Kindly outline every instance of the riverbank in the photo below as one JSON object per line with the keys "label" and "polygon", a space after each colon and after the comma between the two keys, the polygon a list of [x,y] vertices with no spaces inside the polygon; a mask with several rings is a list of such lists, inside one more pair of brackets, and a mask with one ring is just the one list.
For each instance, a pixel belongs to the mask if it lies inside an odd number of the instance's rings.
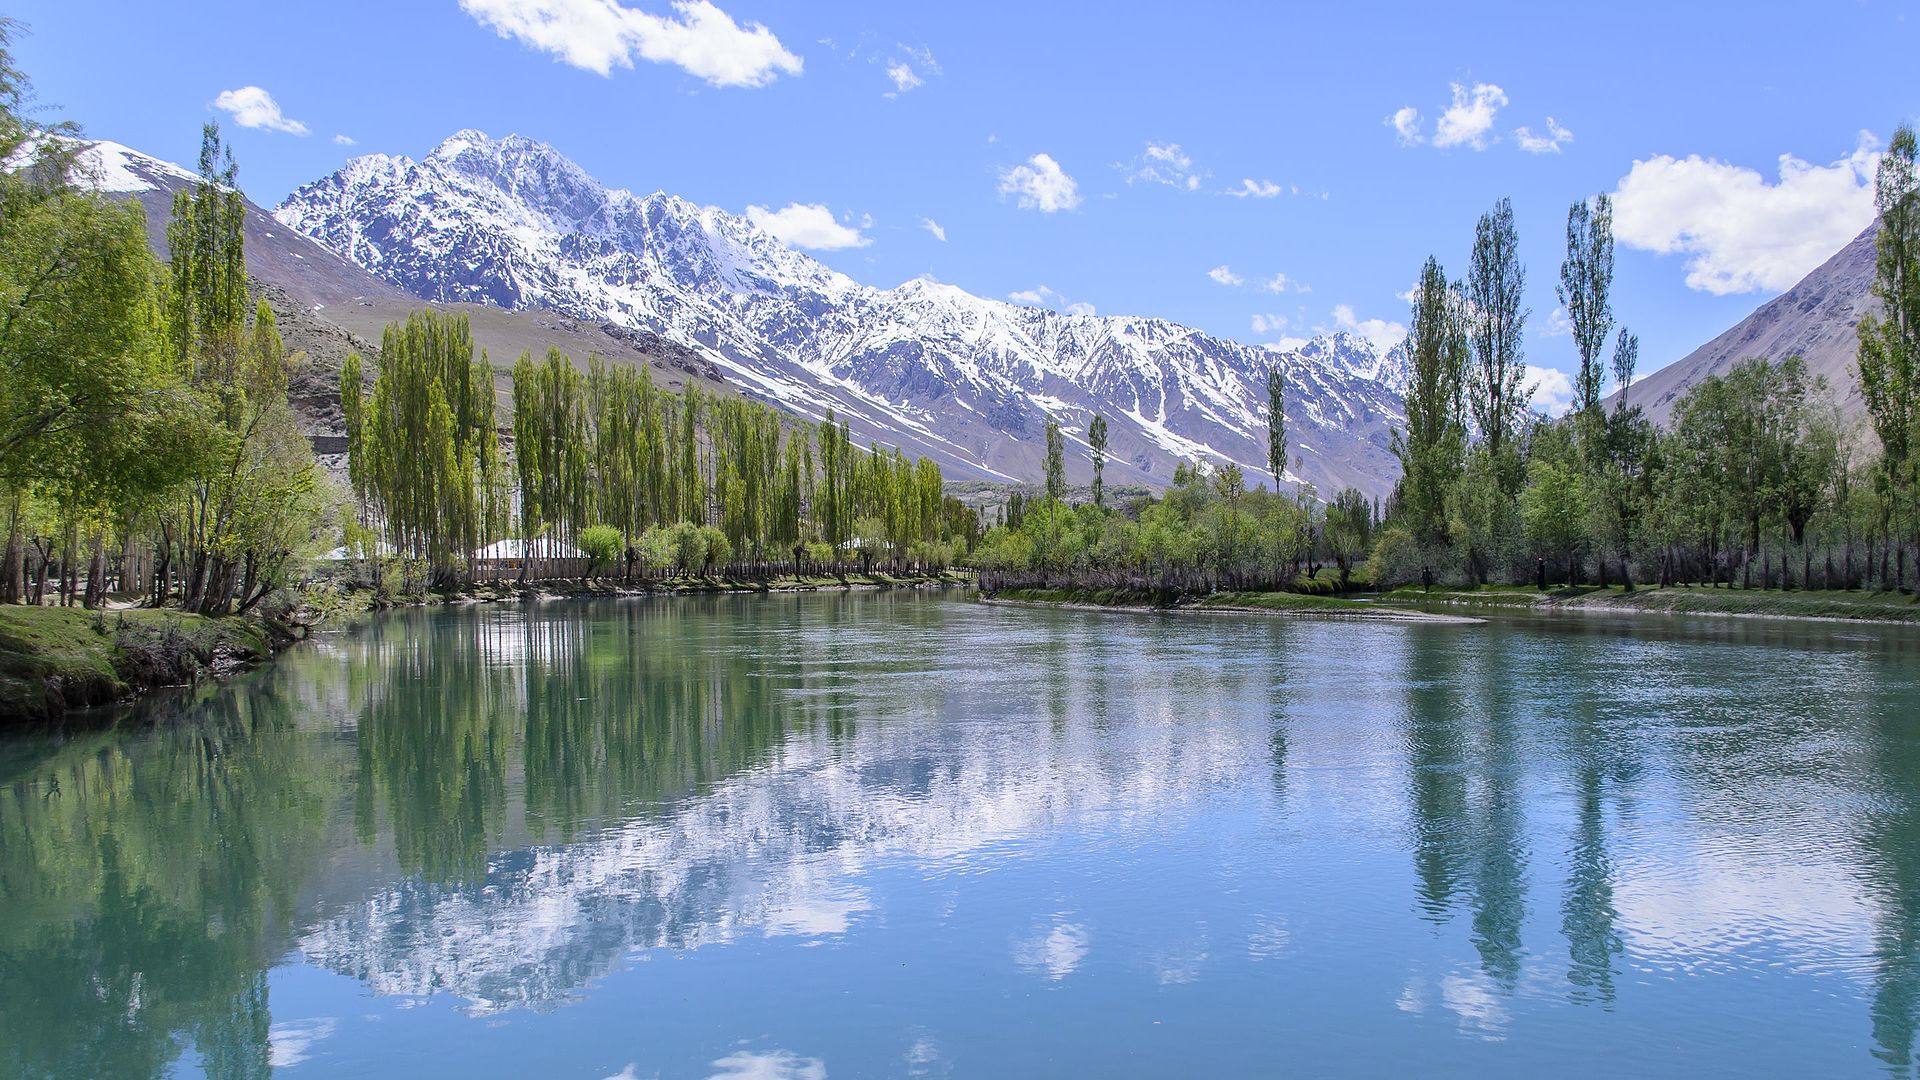
{"label": "riverbank", "polygon": [[1484,621],[1470,616],[1424,611],[1335,596],[1284,592],[1219,592],[1200,597],[1185,597],[1169,602],[1165,596],[1145,589],[1090,589],[1065,587],[1005,589],[981,598],[983,603],[1012,604],[1087,610],[1124,610],[1178,613],[1229,613],[1370,621],[1469,624]]}
{"label": "riverbank", "polygon": [[90,611],[79,608],[0,606],[0,726],[49,720],[67,711],[129,700],[163,687],[184,684],[206,675],[223,675],[264,659],[298,636],[292,628],[274,628],[259,618],[210,618],[173,611],[141,609]]}
{"label": "riverbank", "polygon": [[222,677],[264,660],[304,636],[306,627],[340,623],[378,610],[456,604],[532,602],[589,598],[941,588],[971,585],[968,575],[949,572],[933,575],[850,574],[843,576],[800,576],[751,581],[691,577],[642,582],[546,580],[527,583],[478,583],[451,590],[399,594],[325,585],[307,587],[293,623],[284,626],[256,617],[210,618],[176,611],[131,608],[96,611],[74,608],[0,605],[0,727],[50,720],[72,710],[129,701],[162,688],[187,684],[204,677]]}
{"label": "riverbank", "polygon": [[550,579],[520,583],[511,581],[470,583],[451,590],[399,593],[325,585],[309,587],[304,594],[304,605],[313,622],[323,622],[377,610],[447,604],[504,603],[579,598],[740,594],[960,587],[973,584],[971,576],[951,571],[924,575],[895,575],[883,573],[785,576],[756,580],[692,577],[623,582],[609,577],[588,580]]}
{"label": "riverbank", "polygon": [[1641,586],[1629,592],[1620,587],[1555,587],[1544,592],[1523,586],[1490,586],[1477,589],[1435,589],[1430,592],[1416,587],[1399,588],[1381,597],[1381,603],[1409,610],[1470,609],[1575,614],[1673,615],[1920,624],[1920,599],[1907,593],[1886,592],[1771,590],[1691,586],[1660,588]]}

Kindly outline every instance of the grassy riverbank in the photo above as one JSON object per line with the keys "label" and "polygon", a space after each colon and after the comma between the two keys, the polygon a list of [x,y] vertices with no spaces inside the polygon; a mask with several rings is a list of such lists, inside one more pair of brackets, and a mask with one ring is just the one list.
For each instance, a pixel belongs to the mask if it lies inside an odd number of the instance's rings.
{"label": "grassy riverbank", "polygon": [[268,656],[274,647],[269,633],[259,620],[240,618],[212,619],[178,612],[137,609],[94,612],[78,608],[0,606],[0,726],[47,719],[71,709],[118,702],[162,686],[186,683],[202,673],[218,673]]}
{"label": "grassy riverbank", "polygon": [[1490,586],[1478,589],[1433,589],[1430,593],[1417,587],[1399,588],[1381,598],[1384,604],[1410,609],[1469,608],[1575,613],[1670,614],[1844,620],[1869,620],[1920,624],[1920,599],[1907,593],[1887,592],[1773,590],[1701,587],[1637,588],[1629,592],[1620,587],[1556,587],[1543,592],[1529,587]]}

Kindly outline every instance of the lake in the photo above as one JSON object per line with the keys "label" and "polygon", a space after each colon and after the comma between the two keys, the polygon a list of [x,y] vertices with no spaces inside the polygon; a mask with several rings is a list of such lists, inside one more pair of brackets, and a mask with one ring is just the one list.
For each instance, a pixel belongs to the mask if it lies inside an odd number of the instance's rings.
{"label": "lake", "polygon": [[1427,625],[1081,612],[978,605],[957,592],[581,601],[399,612],[315,640],[231,684],[178,692],[60,734],[0,738],[0,1073],[10,1076],[698,1077],[1079,1076],[1912,1076],[1920,1024],[1920,633],[1896,627],[1604,618]]}

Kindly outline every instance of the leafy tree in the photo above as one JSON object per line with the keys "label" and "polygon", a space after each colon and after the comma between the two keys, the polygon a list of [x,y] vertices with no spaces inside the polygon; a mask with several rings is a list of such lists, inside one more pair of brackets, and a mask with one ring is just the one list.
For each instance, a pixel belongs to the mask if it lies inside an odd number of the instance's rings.
{"label": "leafy tree", "polygon": [[1097,507],[1104,507],[1104,492],[1103,477],[1104,463],[1107,455],[1108,435],[1108,424],[1104,416],[1096,414],[1090,422],[1088,430],[1088,438],[1092,468],[1092,502]]}
{"label": "leafy tree", "polygon": [[1064,437],[1058,422],[1050,418],[1047,423],[1045,436],[1046,454],[1046,493],[1048,498],[1058,500],[1064,499],[1066,494],[1064,455]]}
{"label": "leafy tree", "polygon": [[1581,364],[1575,380],[1575,408],[1580,411],[1598,411],[1604,375],[1603,349],[1615,322],[1609,298],[1614,270],[1614,240],[1612,230],[1612,207],[1610,197],[1602,193],[1591,201],[1583,200],[1573,203],[1568,212],[1566,236],[1567,256],[1561,268],[1557,297],[1567,311]]}
{"label": "leafy tree", "polygon": [[1464,382],[1467,345],[1457,292],[1447,281],[1438,261],[1430,257],[1424,266],[1417,289],[1408,349],[1413,371],[1406,398],[1407,426],[1394,434],[1393,448],[1403,467],[1396,499],[1417,540],[1430,546],[1445,543],[1447,528],[1445,496],[1460,471],[1465,445]]}
{"label": "leafy tree", "polygon": [[1526,405],[1522,348],[1528,311],[1522,306],[1526,275],[1518,254],[1518,243],[1510,200],[1504,198],[1478,221],[1466,282],[1466,305],[1473,362],[1467,372],[1469,412],[1490,454],[1497,462],[1510,440]]}
{"label": "leafy tree", "polygon": [[1284,401],[1284,376],[1277,365],[1269,369],[1266,382],[1268,426],[1268,460],[1269,472],[1273,475],[1276,492],[1283,481],[1287,455]]}

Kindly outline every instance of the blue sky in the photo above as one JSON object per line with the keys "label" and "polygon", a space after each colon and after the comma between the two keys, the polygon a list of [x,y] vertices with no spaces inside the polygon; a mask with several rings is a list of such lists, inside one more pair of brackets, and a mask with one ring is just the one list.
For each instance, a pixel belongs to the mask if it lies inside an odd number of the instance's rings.
{"label": "blue sky", "polygon": [[1621,192],[1616,312],[1641,338],[1644,370],[1680,358],[1833,252],[1870,219],[1872,149],[1920,108],[1910,62],[1874,55],[1915,37],[1915,4],[1895,2],[1553,5],[766,3],[762,0],[298,0],[194,3],[186,14],[149,3],[15,1],[12,12],[29,30],[15,47],[49,113],[155,155],[189,163],[203,119],[224,120],[250,196],[267,205],[361,152],[420,155],[461,127],[549,141],[609,185],[671,193],[765,218],[834,267],[876,286],[928,274],[983,295],[1171,318],[1244,341],[1270,342],[1349,324],[1384,339],[1408,319],[1403,294],[1429,252],[1462,273],[1476,217],[1502,195],[1513,198],[1529,277],[1528,361],[1564,373],[1574,356],[1552,313],[1568,203],[1600,191]]}

